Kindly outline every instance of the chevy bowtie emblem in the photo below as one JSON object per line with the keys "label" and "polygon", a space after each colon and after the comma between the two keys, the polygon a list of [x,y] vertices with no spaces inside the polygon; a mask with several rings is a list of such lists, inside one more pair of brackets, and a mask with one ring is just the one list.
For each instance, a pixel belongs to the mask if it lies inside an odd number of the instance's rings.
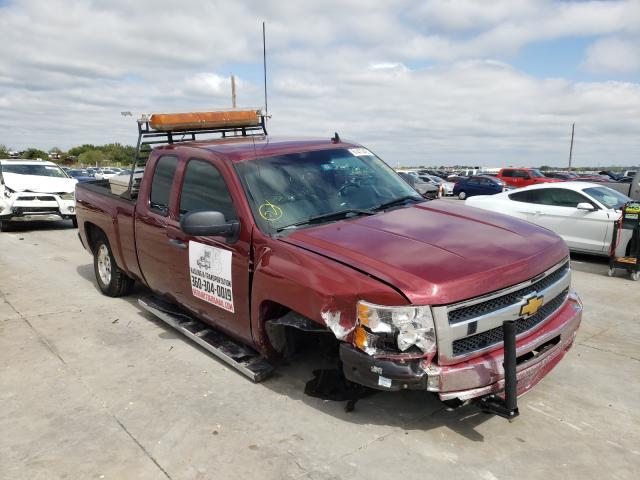
{"label": "chevy bowtie emblem", "polygon": [[531,316],[535,314],[540,308],[543,304],[544,296],[540,296],[534,297],[529,298],[525,304],[521,307],[520,312],[520,316]]}

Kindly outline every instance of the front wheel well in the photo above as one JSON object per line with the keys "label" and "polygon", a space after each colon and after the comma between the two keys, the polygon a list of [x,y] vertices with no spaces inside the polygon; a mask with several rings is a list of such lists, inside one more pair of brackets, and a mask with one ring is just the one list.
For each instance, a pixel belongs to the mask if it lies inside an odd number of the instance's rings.
{"label": "front wheel well", "polygon": [[338,342],[334,335],[326,335],[332,332],[324,326],[293,310],[277,302],[267,301],[262,304],[260,309],[262,325],[271,349],[278,355],[285,358],[289,358],[306,348],[312,346],[316,348],[328,348],[337,350]]}

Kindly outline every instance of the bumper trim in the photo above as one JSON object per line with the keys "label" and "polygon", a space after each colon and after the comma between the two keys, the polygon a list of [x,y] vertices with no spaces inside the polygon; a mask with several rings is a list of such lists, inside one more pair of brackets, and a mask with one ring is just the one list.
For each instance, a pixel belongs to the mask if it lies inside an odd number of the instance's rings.
{"label": "bumper trim", "polygon": [[346,378],[355,383],[371,388],[386,391],[399,391],[404,389],[427,390],[427,372],[420,365],[420,360],[409,361],[402,363],[397,361],[377,359],[365,353],[346,343],[340,343],[340,358],[343,364],[343,372]]}

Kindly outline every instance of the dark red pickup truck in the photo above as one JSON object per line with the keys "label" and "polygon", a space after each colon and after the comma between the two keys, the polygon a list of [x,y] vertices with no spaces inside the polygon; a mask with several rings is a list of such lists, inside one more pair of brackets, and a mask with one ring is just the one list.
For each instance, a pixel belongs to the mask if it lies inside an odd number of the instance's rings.
{"label": "dark red pickup truck", "polygon": [[128,293],[135,279],[191,317],[209,325],[274,363],[287,351],[287,337],[280,330],[299,329],[330,333],[339,341],[339,356],[347,380],[380,390],[422,389],[436,394],[444,401],[460,402],[505,395],[504,324],[512,325],[516,344],[512,357],[517,396],[529,391],[560,361],[572,344],[581,319],[582,303],[570,287],[571,273],[567,247],[558,235],[527,222],[442,200],[425,201],[389,167],[363,146],[340,140],[295,140],[249,135],[169,144],[152,149],[135,200],[112,194],[106,183],[78,184],[76,196],[80,240],[93,255],[97,281],[104,294],[116,296]]}

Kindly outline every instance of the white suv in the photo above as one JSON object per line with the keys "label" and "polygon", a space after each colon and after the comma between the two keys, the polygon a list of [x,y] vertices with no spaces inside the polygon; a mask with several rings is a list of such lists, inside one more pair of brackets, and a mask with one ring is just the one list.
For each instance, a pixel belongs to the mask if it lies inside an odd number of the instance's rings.
{"label": "white suv", "polygon": [[53,216],[72,220],[77,227],[75,212],[75,187],[77,180],[70,178],[59,166],[52,162],[35,160],[0,160],[0,232],[8,227],[8,222],[18,219],[32,220],[37,218],[41,219]]}

